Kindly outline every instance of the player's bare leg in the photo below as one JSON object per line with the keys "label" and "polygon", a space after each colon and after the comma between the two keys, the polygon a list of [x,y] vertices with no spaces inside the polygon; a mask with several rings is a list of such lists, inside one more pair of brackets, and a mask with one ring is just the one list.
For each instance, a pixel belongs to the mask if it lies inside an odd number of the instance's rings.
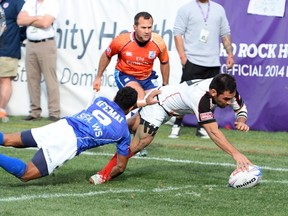
{"label": "player's bare leg", "polygon": [[3,146],[9,146],[17,148],[21,148],[24,147],[21,139],[21,134],[19,133],[13,133],[11,134],[5,134],[3,141]]}
{"label": "player's bare leg", "polygon": [[5,109],[12,94],[12,82],[10,77],[1,77],[0,80],[0,118],[2,121],[3,122],[8,122],[9,120],[7,113]]}
{"label": "player's bare leg", "polygon": [[[0,155],[0,165],[4,170],[25,182],[30,180],[35,179],[42,177],[42,175],[36,166],[35,166],[33,162],[26,163],[21,160],[17,158],[8,156],[1,154]],[[0,134],[0,146],[9,146],[17,148],[21,148],[25,147],[22,142],[20,133],[6,134],[4,135],[1,131]],[[44,155],[43,158],[43,163],[46,164],[44,160]]]}

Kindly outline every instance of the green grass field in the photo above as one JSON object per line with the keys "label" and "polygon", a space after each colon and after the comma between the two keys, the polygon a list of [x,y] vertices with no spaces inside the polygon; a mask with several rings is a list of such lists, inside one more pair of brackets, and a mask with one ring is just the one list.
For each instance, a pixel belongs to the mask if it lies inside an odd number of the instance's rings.
{"label": "green grass field", "polygon": [[[190,127],[183,128],[181,138],[175,140],[167,138],[171,127],[165,124],[160,130],[152,144],[148,148],[149,153],[147,158],[132,158],[129,162],[128,167],[124,174],[113,180],[102,185],[90,185],[88,179],[105,165],[111,157],[115,150],[115,145],[110,145],[94,149],[84,153],[59,168],[53,175],[26,183],[23,183],[13,176],[0,169],[0,215],[6,216],[19,215],[60,216],[77,215],[81,216],[106,215],[112,216],[116,215],[135,216],[149,215],[162,216],[203,215],[216,216],[241,215],[270,216],[287,215],[288,209],[287,203],[288,181],[288,133],[284,132],[273,133],[253,131],[246,133],[223,129],[223,132],[232,143],[254,163],[262,167],[264,173],[261,184],[249,189],[233,189],[228,186],[228,177],[235,167],[234,160],[220,149],[210,140],[205,140],[195,137],[195,128]],[[31,122],[25,122],[19,117],[11,117],[9,123],[0,123],[0,131],[9,132],[17,132],[21,130],[39,126],[50,123],[46,120]],[[20,158],[28,162],[35,153],[35,149],[17,149],[0,147],[0,153]]]}

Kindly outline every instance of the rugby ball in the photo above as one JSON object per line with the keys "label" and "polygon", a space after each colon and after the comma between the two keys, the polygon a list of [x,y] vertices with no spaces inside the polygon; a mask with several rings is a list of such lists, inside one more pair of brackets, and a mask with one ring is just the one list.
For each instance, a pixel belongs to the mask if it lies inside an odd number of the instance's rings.
{"label": "rugby ball", "polygon": [[260,183],[262,176],[262,172],[261,168],[255,165],[249,165],[248,168],[249,169],[244,171],[240,170],[237,170],[237,169],[232,172],[229,178],[229,186],[233,187],[234,188],[250,188]]}

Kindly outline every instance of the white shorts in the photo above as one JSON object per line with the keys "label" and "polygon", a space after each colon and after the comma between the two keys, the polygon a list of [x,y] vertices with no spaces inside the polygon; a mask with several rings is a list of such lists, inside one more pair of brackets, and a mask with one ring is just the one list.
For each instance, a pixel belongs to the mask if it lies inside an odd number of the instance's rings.
{"label": "white shorts", "polygon": [[63,165],[67,161],[75,157],[77,150],[77,140],[73,128],[69,125],[65,119],[62,119],[54,123],[38,128],[31,129],[31,133],[37,144],[38,148],[42,148],[45,159],[47,164],[48,172],[50,174],[57,168]]}
{"label": "white shorts", "polygon": [[154,105],[149,105],[142,108],[139,112],[141,118],[157,127],[159,127],[166,122],[169,121],[172,116],[168,115],[164,109],[158,104],[152,104]]}

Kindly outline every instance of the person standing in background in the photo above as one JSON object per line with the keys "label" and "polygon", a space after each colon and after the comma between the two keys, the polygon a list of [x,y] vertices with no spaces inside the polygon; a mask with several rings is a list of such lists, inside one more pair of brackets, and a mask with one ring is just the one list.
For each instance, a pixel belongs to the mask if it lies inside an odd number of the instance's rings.
{"label": "person standing in background", "polygon": [[48,105],[49,115],[48,120],[55,121],[59,120],[60,114],[60,100],[59,85],[56,72],[57,49],[55,40],[56,30],[54,26],[55,20],[59,12],[59,5],[57,0],[26,0],[21,12],[19,14],[17,20],[18,25],[23,26],[27,26],[27,37],[28,41],[26,45],[26,57],[25,61],[27,74],[28,91],[30,96],[30,113],[24,120],[30,121],[40,119],[42,110],[41,107],[41,74],[43,74],[47,89]]}
{"label": "person standing in background", "polygon": [[22,8],[24,4],[24,0],[0,0],[1,20],[1,27],[3,27],[3,31],[0,37],[0,117],[3,121],[8,120],[7,115],[6,107],[11,97],[12,93],[12,79],[16,77],[18,72],[18,63],[21,56],[21,43],[25,38],[20,37],[26,34],[21,34],[24,29],[25,32],[26,28],[19,28],[19,27],[16,21],[18,15]]}
{"label": "person standing in background", "polygon": [[[220,37],[228,56],[226,61],[227,69],[231,69],[234,64],[234,60],[229,22],[228,22],[224,8],[221,5],[210,0],[193,0],[179,8],[175,21],[173,31],[176,48],[179,55],[182,67],[182,72],[181,83],[185,81],[196,79],[206,79],[211,78],[220,73],[220,50],[219,39]],[[182,116],[176,118],[175,122],[170,133],[169,138],[178,138],[179,136],[182,122]],[[202,138],[209,138],[204,128],[198,125],[196,135]]]}

